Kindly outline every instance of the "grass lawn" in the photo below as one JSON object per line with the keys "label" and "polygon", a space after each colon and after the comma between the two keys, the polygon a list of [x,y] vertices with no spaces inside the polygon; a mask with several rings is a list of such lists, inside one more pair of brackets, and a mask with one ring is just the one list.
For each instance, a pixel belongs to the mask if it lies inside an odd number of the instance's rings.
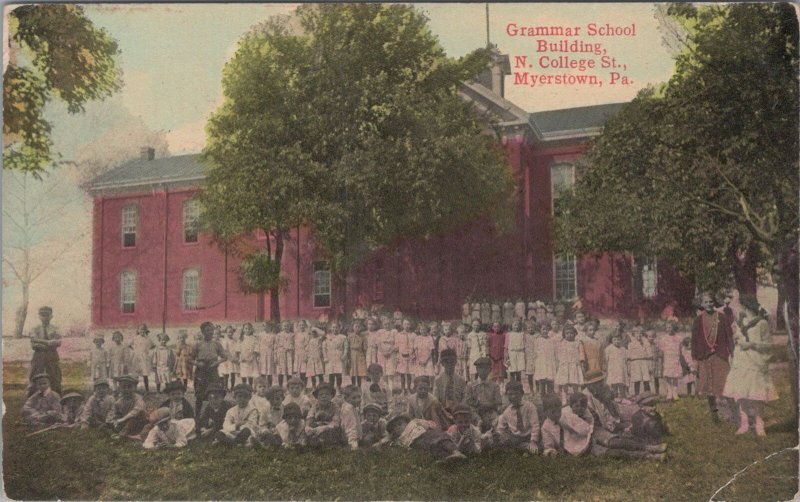
{"label": "grass lawn", "polygon": [[[56,430],[26,438],[29,429],[19,423],[27,366],[17,363],[4,365],[4,399],[8,410],[3,420],[3,470],[6,494],[13,499],[152,500],[214,499],[219,500],[275,499],[356,500],[520,500],[543,499],[617,500],[706,500],[742,468],[773,453],[798,444],[797,429],[785,376],[778,379],[782,399],[768,405],[766,415],[768,437],[734,436],[732,425],[712,423],[704,400],[688,398],[658,406],[670,429],[668,461],[661,463],[599,458],[544,458],[516,452],[491,452],[456,464],[442,465],[417,452],[399,449],[351,452],[343,449],[316,451],[253,450],[191,443],[182,450],[147,452],[100,431]],[[717,496],[720,500],[789,500],[797,490],[798,456],[796,450],[784,452],[750,469]],[[64,387],[81,386],[86,368],[78,364],[64,364]]]}

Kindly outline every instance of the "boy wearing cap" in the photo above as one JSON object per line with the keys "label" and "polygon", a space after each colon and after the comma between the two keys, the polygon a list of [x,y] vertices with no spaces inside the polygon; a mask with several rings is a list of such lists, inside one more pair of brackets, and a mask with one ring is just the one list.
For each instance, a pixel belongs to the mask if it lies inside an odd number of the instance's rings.
{"label": "boy wearing cap", "polygon": [[306,422],[306,433],[309,446],[319,446],[338,445],[343,443],[343,436],[341,428],[341,418],[339,406],[332,400],[336,392],[334,387],[328,383],[323,382],[312,392],[317,401],[310,410]]}
{"label": "boy wearing cap", "polygon": [[117,434],[122,437],[127,437],[133,439],[141,439],[140,435],[143,428],[147,425],[148,421],[145,412],[145,404],[143,399],[135,390],[138,382],[137,378],[129,375],[125,375],[117,378],[120,395],[114,404],[113,411],[113,417],[110,423]]}
{"label": "boy wearing cap", "polygon": [[386,421],[382,418],[383,410],[379,405],[372,403],[364,405],[362,413],[364,419],[361,425],[362,435],[358,445],[363,448],[375,445],[382,441],[387,436],[386,427]]}
{"label": "boy wearing cap", "polygon": [[479,428],[472,424],[472,410],[465,404],[460,404],[453,410],[453,415],[455,423],[447,429],[447,432],[455,443],[459,451],[465,455],[480,453],[481,449],[481,433]]}
{"label": "boy wearing cap", "polygon": [[217,432],[221,430],[227,413],[232,405],[228,402],[224,400],[225,395],[225,391],[219,383],[213,383],[206,389],[207,401],[204,405],[196,424],[196,428],[197,436],[201,439],[212,439]]}
{"label": "boy wearing cap", "polygon": [[202,336],[202,340],[196,343],[193,351],[194,357],[194,382],[196,401],[196,411],[199,413],[202,408],[202,404],[205,399],[206,389],[210,383],[219,380],[218,367],[220,363],[227,360],[227,355],[221,344],[217,341],[213,340],[215,328],[213,323],[206,321],[201,324],[200,328]]}
{"label": "boy wearing cap", "polygon": [[304,393],[305,384],[302,379],[294,375],[287,383],[287,388],[288,392],[282,403],[282,408],[291,403],[297,404],[300,408],[302,415],[305,417],[310,409],[313,405],[313,399]]}
{"label": "boy wearing cap", "polygon": [[362,404],[376,404],[381,407],[384,413],[388,412],[389,396],[387,390],[381,386],[383,371],[383,367],[376,363],[371,363],[367,369],[367,379],[362,390]]}
{"label": "boy wearing cap", "polygon": [[95,347],[90,353],[90,362],[89,360],[90,376],[91,380],[102,379],[108,378],[110,362],[108,351],[103,347],[104,343],[104,337],[101,335],[97,335],[93,340]]}
{"label": "boy wearing cap", "polygon": [[295,403],[289,403],[284,407],[283,414],[283,419],[276,427],[278,433],[281,440],[281,445],[285,448],[291,448],[297,446],[305,446],[306,442],[305,423],[301,413],[300,407]]}
{"label": "boy wearing cap", "polygon": [[525,449],[534,454],[539,452],[539,446],[540,424],[536,407],[530,402],[522,403],[523,391],[522,383],[515,381],[511,381],[506,384],[506,395],[510,403],[499,417],[494,436],[494,443],[501,448]]}
{"label": "boy wearing cap", "polygon": [[466,394],[467,383],[460,375],[456,374],[455,370],[457,362],[457,354],[455,350],[449,348],[442,350],[439,357],[439,361],[445,371],[437,376],[434,382],[434,386],[433,395],[449,412],[453,411],[457,405],[463,402]]}
{"label": "boy wearing cap", "polygon": [[72,389],[66,389],[64,395],[61,399],[60,402],[63,412],[62,422],[69,426],[77,426],[81,415],[85,398],[80,392]]}
{"label": "boy wearing cap", "polygon": [[419,376],[414,379],[414,384],[416,391],[415,395],[410,398],[408,405],[408,414],[413,419],[423,419],[432,421],[437,424],[440,430],[446,431],[453,422],[452,417],[444,408],[438,400],[430,394],[430,378],[426,376]]}
{"label": "boy wearing cap", "polygon": [[235,386],[233,390],[236,405],[228,410],[221,430],[216,433],[216,440],[219,442],[232,445],[239,444],[251,445],[259,430],[259,412],[251,402],[251,392],[250,387],[246,384],[240,383]]}
{"label": "boy wearing cap", "polygon": [[194,428],[194,419],[190,418],[175,421],[171,419],[172,416],[169,408],[163,407],[154,411],[150,420],[154,425],[148,434],[142,445],[146,449],[179,448],[185,447],[188,443],[189,437]]}
{"label": "boy wearing cap", "polygon": [[475,410],[485,407],[493,407],[499,411],[502,409],[502,398],[499,385],[495,381],[488,379],[490,373],[492,361],[487,357],[482,357],[475,360],[474,364],[476,368],[477,379],[470,381],[467,385],[465,402]]}
{"label": "boy wearing cap", "polygon": [[35,387],[35,391],[26,401],[22,409],[22,414],[23,420],[27,425],[34,426],[47,426],[52,425],[62,420],[63,414],[63,410],[60,401],[60,396],[50,388],[50,376],[46,373],[42,372],[33,376],[32,381]]}
{"label": "boy wearing cap", "polygon": [[159,407],[162,408],[166,407],[170,409],[171,415],[173,420],[178,420],[195,417],[195,412],[193,407],[185,397],[185,388],[182,380],[174,380],[165,385],[165,392],[168,396],[168,399],[162,402]]}
{"label": "boy wearing cap", "polygon": [[79,421],[81,429],[86,429],[90,427],[97,427],[107,425],[114,417],[114,400],[111,394],[109,385],[107,379],[97,379],[94,383],[94,389],[93,393],[86,402],[83,408]]}

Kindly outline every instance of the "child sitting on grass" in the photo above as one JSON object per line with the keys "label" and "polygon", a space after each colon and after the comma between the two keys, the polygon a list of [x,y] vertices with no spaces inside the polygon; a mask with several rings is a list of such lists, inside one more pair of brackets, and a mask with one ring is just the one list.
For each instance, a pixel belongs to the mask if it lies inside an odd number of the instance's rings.
{"label": "child sitting on grass", "polygon": [[213,383],[206,389],[206,394],[207,400],[203,407],[196,425],[197,435],[200,439],[213,439],[217,432],[221,430],[227,413],[232,405],[228,402],[224,400],[225,394],[225,389],[218,383]]}
{"label": "child sitting on grass", "polygon": [[60,401],[62,407],[63,413],[62,421],[65,425],[72,426],[78,425],[84,403],[84,396],[80,393],[74,390],[68,389],[64,389],[64,395]]}
{"label": "child sitting on grass", "polygon": [[276,446],[281,444],[281,440],[276,428],[277,424],[282,420],[283,414],[282,403],[284,399],[284,390],[278,386],[272,386],[266,394],[266,407],[260,404],[257,406],[259,413],[259,435],[258,439],[260,444],[265,446],[272,445]]}
{"label": "child sitting on grass", "polygon": [[288,380],[287,387],[288,393],[285,397],[282,403],[282,408],[291,403],[294,403],[298,405],[304,418],[313,405],[313,399],[303,392],[305,386],[304,381],[295,376]]}
{"label": "child sitting on grass", "polygon": [[292,448],[298,446],[306,446],[305,423],[299,406],[295,403],[288,403],[283,410],[283,419],[276,427],[278,433],[281,440],[281,445],[285,448]]}
{"label": "child sitting on grass", "polygon": [[387,434],[386,429],[386,421],[382,418],[383,410],[379,405],[372,403],[364,405],[362,413],[364,419],[361,425],[362,434],[358,444],[363,448],[376,445],[385,438]]}
{"label": "child sitting on grass", "polygon": [[60,396],[50,388],[50,377],[45,373],[40,373],[31,378],[36,391],[27,399],[22,409],[22,413],[23,421],[28,425],[36,427],[52,425],[62,420],[63,414],[63,410],[60,401]]}
{"label": "child sitting on grass", "polygon": [[148,434],[143,444],[143,448],[148,449],[181,448],[187,445],[195,426],[194,419],[190,418],[178,420],[173,420],[171,410],[165,406],[154,411],[151,417],[151,423],[155,424]]}
{"label": "child sitting on grass", "polygon": [[217,432],[215,436],[216,442],[232,445],[237,445],[244,444],[250,446],[258,431],[258,427],[259,415],[258,411],[251,402],[251,391],[249,385],[240,383],[235,386],[233,390],[236,405],[228,410],[221,430]]}
{"label": "child sitting on grass", "polygon": [[526,449],[531,453],[535,454],[539,452],[539,443],[540,427],[536,407],[530,402],[522,403],[523,391],[522,383],[515,381],[511,381],[506,384],[506,395],[510,404],[499,417],[494,436],[494,442],[496,446],[501,448]]}
{"label": "child sitting on grass", "polygon": [[341,427],[340,407],[332,400],[336,393],[335,389],[331,384],[323,382],[318,385],[313,394],[317,401],[310,410],[306,422],[307,445],[312,446],[326,446],[343,444],[343,437]]}
{"label": "child sitting on grass", "polygon": [[389,401],[389,396],[386,390],[381,386],[381,382],[383,375],[383,369],[381,365],[375,363],[368,365],[366,382],[362,391],[362,404],[376,404],[382,408],[384,414],[388,413]]}
{"label": "child sitting on grass", "polygon": [[352,450],[358,449],[360,440],[362,436],[360,409],[361,405],[361,396],[360,389],[355,385],[348,385],[343,389],[344,401],[341,405],[340,412],[342,429],[348,445]]}
{"label": "child sitting on grass", "polygon": [[107,379],[95,379],[94,386],[94,391],[84,405],[79,421],[81,429],[84,429],[105,426],[113,419],[114,400],[111,394],[109,384]]}
{"label": "child sitting on grass", "polygon": [[401,413],[390,417],[387,423],[388,437],[381,443],[394,445],[421,450],[434,456],[441,460],[447,461],[457,459],[465,458],[464,454],[459,451],[457,445],[447,433],[439,429],[436,423],[421,419],[412,419],[409,415]]}
{"label": "child sitting on grass", "polygon": [[453,415],[455,423],[446,431],[455,443],[459,451],[465,455],[476,454],[481,452],[481,433],[479,428],[471,423],[472,417],[472,410],[466,404],[460,404],[454,408]]}
{"label": "child sitting on grass", "polygon": [[136,387],[138,383],[138,378],[128,375],[116,378],[120,395],[114,404],[113,411],[113,417],[110,423],[115,433],[115,438],[123,437],[136,440],[141,440],[141,432],[148,422],[145,412],[145,404],[143,398],[136,391]]}
{"label": "child sitting on grass", "polygon": [[581,393],[572,393],[568,399],[568,405],[563,408],[559,422],[563,431],[563,447],[565,451],[572,455],[577,456],[582,455],[590,450],[592,442],[592,434],[594,426],[594,420],[592,414],[587,408],[588,404],[587,396]]}
{"label": "child sitting on grass", "polygon": [[429,420],[435,422],[441,430],[446,431],[453,422],[451,416],[444,408],[438,400],[430,394],[431,385],[429,376],[418,376],[414,380],[415,395],[410,397],[408,404],[408,413],[412,418]]}
{"label": "child sitting on grass", "polygon": [[559,424],[562,412],[562,407],[561,398],[554,394],[549,394],[542,397],[542,402],[543,412],[545,419],[541,428],[543,455],[548,456],[553,456],[562,451],[561,436],[562,430]]}

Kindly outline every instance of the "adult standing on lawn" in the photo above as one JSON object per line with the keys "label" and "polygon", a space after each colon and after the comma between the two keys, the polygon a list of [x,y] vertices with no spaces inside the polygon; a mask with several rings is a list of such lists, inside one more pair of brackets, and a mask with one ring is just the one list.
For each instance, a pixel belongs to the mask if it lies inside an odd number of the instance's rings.
{"label": "adult standing on lawn", "polygon": [[709,407],[715,420],[718,420],[718,398],[722,397],[728,374],[730,370],[729,360],[733,352],[734,344],[731,325],[727,321],[727,316],[716,311],[713,297],[708,293],[704,293],[701,298],[701,305],[702,311],[693,322],[691,348],[692,358],[697,362],[698,374],[698,394],[707,396]]}
{"label": "adult standing on lawn", "polygon": [[52,318],[53,310],[48,306],[42,306],[38,312],[41,324],[32,330],[30,336],[33,352],[29,376],[28,397],[36,391],[33,380],[33,376],[43,373],[48,375],[50,382],[50,388],[56,393],[60,395],[62,391],[61,386],[61,373],[57,349],[61,344],[61,336],[58,329],[50,323]]}
{"label": "adult standing on lawn", "polygon": [[213,323],[206,321],[201,324],[200,329],[202,336],[202,340],[197,342],[195,346],[194,353],[195,358],[194,362],[195,408],[195,414],[199,418],[202,408],[202,404],[205,400],[208,387],[211,383],[219,383],[220,379],[218,372],[218,365],[228,359],[225,351],[221,344],[213,339],[214,331],[215,328]]}

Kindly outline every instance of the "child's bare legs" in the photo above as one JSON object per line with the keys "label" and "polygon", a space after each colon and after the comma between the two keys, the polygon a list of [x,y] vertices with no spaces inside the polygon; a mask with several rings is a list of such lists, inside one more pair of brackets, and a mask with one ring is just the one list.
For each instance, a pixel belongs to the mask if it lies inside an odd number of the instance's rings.
{"label": "child's bare legs", "polygon": [[660,394],[660,379],[657,377],[653,377],[653,382],[655,394],[658,395]]}
{"label": "child's bare legs", "polygon": [[687,395],[691,396],[695,395],[694,388],[694,382],[687,382]]}
{"label": "child's bare legs", "polygon": [[351,382],[355,385],[359,387],[361,387],[362,381],[362,377],[360,376],[351,376]]}
{"label": "child's bare legs", "polygon": [[307,376],[305,372],[300,372],[302,373],[299,373],[300,380],[302,381],[304,389],[306,387],[307,383]]}
{"label": "child's bare legs", "polygon": [[534,381],[532,373],[527,375],[529,393],[533,394],[534,392],[538,392],[539,389],[534,385]]}
{"label": "child's bare legs", "polygon": [[640,393],[641,382],[637,381],[635,382],[634,383],[634,395],[639,395]]}
{"label": "child's bare legs", "polygon": [[764,427],[764,424],[762,416],[763,414],[764,402],[761,401],[747,400],[747,404],[753,417],[755,422],[754,425],[755,431],[758,436],[765,436],[766,434]]}
{"label": "child's bare legs", "polygon": [[147,375],[143,375],[143,380],[145,391],[145,393],[149,393],[149,378]]}
{"label": "child's bare legs", "polygon": [[284,375],[285,374],[279,374],[278,377],[278,386],[283,387]]}
{"label": "child's bare legs", "polygon": [[644,392],[649,393],[651,392],[650,382],[649,381],[645,381],[643,382]]}
{"label": "child's bare legs", "polygon": [[402,373],[399,374],[400,378],[400,384],[401,390],[405,392],[407,387],[406,380],[406,374]]}
{"label": "child's bare legs", "polygon": [[335,386],[337,390],[341,390],[342,380],[342,374],[340,373],[331,373],[329,376],[329,381],[330,385]]}

